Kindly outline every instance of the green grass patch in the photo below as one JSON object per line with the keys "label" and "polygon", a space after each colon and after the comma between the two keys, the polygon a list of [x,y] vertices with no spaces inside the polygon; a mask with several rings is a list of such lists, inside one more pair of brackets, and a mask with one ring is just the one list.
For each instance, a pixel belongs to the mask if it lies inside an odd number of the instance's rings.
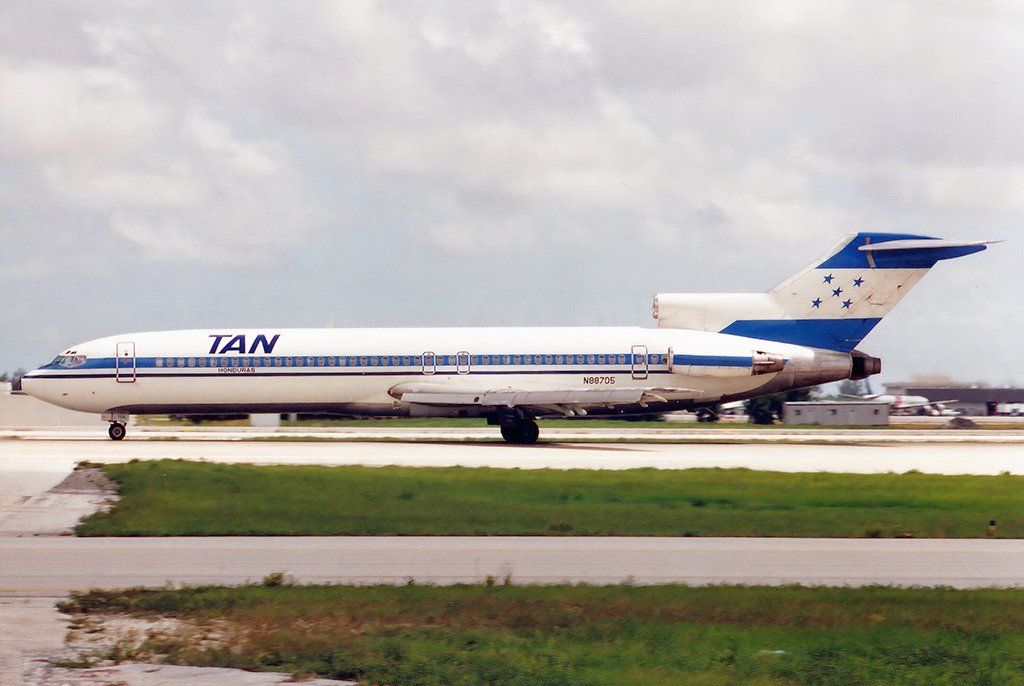
{"label": "green grass patch", "polygon": [[177,617],[194,630],[150,639],[120,654],[120,659],[161,659],[170,663],[310,674],[374,684],[587,684],[816,684],[1024,684],[1024,592],[1017,590],[979,590],[867,588],[620,586],[417,586],[251,586],[93,592],[76,595],[61,605],[64,612]]}
{"label": "green grass patch", "polygon": [[75,529],[82,536],[204,535],[567,535],[879,537],[900,536],[962,538],[986,536],[988,520],[998,519],[1000,537],[1024,537],[1024,476],[949,476],[914,473],[894,474],[783,473],[740,469],[532,470],[477,468],[262,466],[163,460],[101,466],[117,484],[122,497],[111,511],[88,516]]}

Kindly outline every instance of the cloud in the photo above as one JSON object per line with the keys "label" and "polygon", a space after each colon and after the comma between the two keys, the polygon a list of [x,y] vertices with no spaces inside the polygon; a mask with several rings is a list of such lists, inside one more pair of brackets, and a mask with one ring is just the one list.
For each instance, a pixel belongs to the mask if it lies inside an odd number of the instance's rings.
{"label": "cloud", "polygon": [[[306,320],[415,321],[558,323],[592,316],[612,323],[637,308],[642,322],[651,290],[765,288],[809,261],[842,232],[861,229],[908,230],[967,237],[1020,237],[1024,218],[1024,131],[1021,127],[1024,11],[1014,4],[905,0],[885,3],[769,1],[738,6],[712,2],[466,1],[255,3],[8,3],[0,32],[0,232],[14,262],[36,266],[41,279],[71,279],[98,298],[115,279],[125,279],[124,259],[146,266],[135,285],[154,303],[167,303],[151,273],[185,291],[165,310],[137,310],[140,323],[168,326],[223,314],[262,321],[269,306]],[[957,285],[967,325],[990,341],[1008,338],[1007,323],[976,314],[1013,308],[1006,293],[985,294]],[[529,280],[536,292],[574,293],[534,307],[486,309]],[[939,321],[937,298],[906,302],[908,321]],[[909,331],[872,334],[879,347],[898,350]],[[466,295],[465,283],[497,283],[487,297]],[[1013,270],[1014,247],[1007,247],[991,264]],[[933,365],[962,364],[938,348]],[[264,295],[245,302],[239,282]],[[958,313],[942,310],[943,329],[952,327]],[[34,289],[29,283],[23,297],[44,307]],[[283,283],[298,294],[284,306],[282,287]],[[988,356],[1013,364],[1009,352]]]}
{"label": "cloud", "polygon": [[[182,260],[224,264],[266,261],[272,250],[310,231],[321,218],[316,201],[305,194],[303,175],[290,160],[288,150],[272,138],[241,137],[229,123],[148,92],[139,77],[108,66],[62,64],[51,62],[16,63],[5,59],[0,62],[0,139],[6,159],[22,171],[22,193],[45,193],[53,203],[63,203],[102,218],[114,239],[126,239],[140,248],[143,260]],[[74,226],[53,229],[62,236],[72,235]]]}

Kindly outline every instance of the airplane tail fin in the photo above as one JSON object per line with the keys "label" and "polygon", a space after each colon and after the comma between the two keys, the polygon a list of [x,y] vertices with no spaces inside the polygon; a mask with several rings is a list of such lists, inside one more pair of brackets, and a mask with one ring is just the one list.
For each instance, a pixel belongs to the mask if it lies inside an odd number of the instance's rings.
{"label": "airplane tail fin", "polygon": [[660,294],[655,297],[654,311],[660,327],[704,330],[846,352],[850,352],[937,262],[982,251],[994,241],[967,242],[915,235],[862,232],[845,236],[830,252],[766,293],[738,294]]}

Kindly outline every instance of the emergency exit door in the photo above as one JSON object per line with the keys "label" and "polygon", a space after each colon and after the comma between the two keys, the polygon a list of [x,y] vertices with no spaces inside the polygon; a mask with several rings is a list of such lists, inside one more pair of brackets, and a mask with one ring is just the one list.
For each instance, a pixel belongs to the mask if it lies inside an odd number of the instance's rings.
{"label": "emergency exit door", "polygon": [[633,345],[631,353],[631,367],[633,379],[648,379],[648,350],[646,345]]}

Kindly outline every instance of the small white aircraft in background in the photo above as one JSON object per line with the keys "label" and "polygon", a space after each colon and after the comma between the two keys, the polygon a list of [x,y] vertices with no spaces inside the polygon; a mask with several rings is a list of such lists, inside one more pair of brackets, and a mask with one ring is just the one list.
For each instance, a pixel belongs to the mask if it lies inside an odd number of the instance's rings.
{"label": "small white aircraft in background", "polygon": [[860,233],[844,237],[831,252],[765,293],[659,294],[653,302],[658,329],[631,327],[601,328],[243,329],[225,328],[118,335],[75,345],[22,379],[25,393],[66,408],[102,414],[112,439],[121,440],[131,414],[329,413],[350,416],[482,417],[497,426],[508,443],[534,443],[539,435],[536,417],[647,414],[712,407],[770,393],[846,379],[863,379],[880,372],[881,360],[854,349],[936,262],[983,251],[989,242],[968,242],[902,234]]}
{"label": "small white aircraft in background", "polygon": [[861,400],[878,402],[890,404],[893,412],[897,414],[910,414],[926,416],[958,416],[961,412],[951,408],[947,408],[945,404],[957,402],[957,398],[939,401],[931,401],[923,396],[884,394],[869,394],[867,395],[849,395],[843,396]]}

